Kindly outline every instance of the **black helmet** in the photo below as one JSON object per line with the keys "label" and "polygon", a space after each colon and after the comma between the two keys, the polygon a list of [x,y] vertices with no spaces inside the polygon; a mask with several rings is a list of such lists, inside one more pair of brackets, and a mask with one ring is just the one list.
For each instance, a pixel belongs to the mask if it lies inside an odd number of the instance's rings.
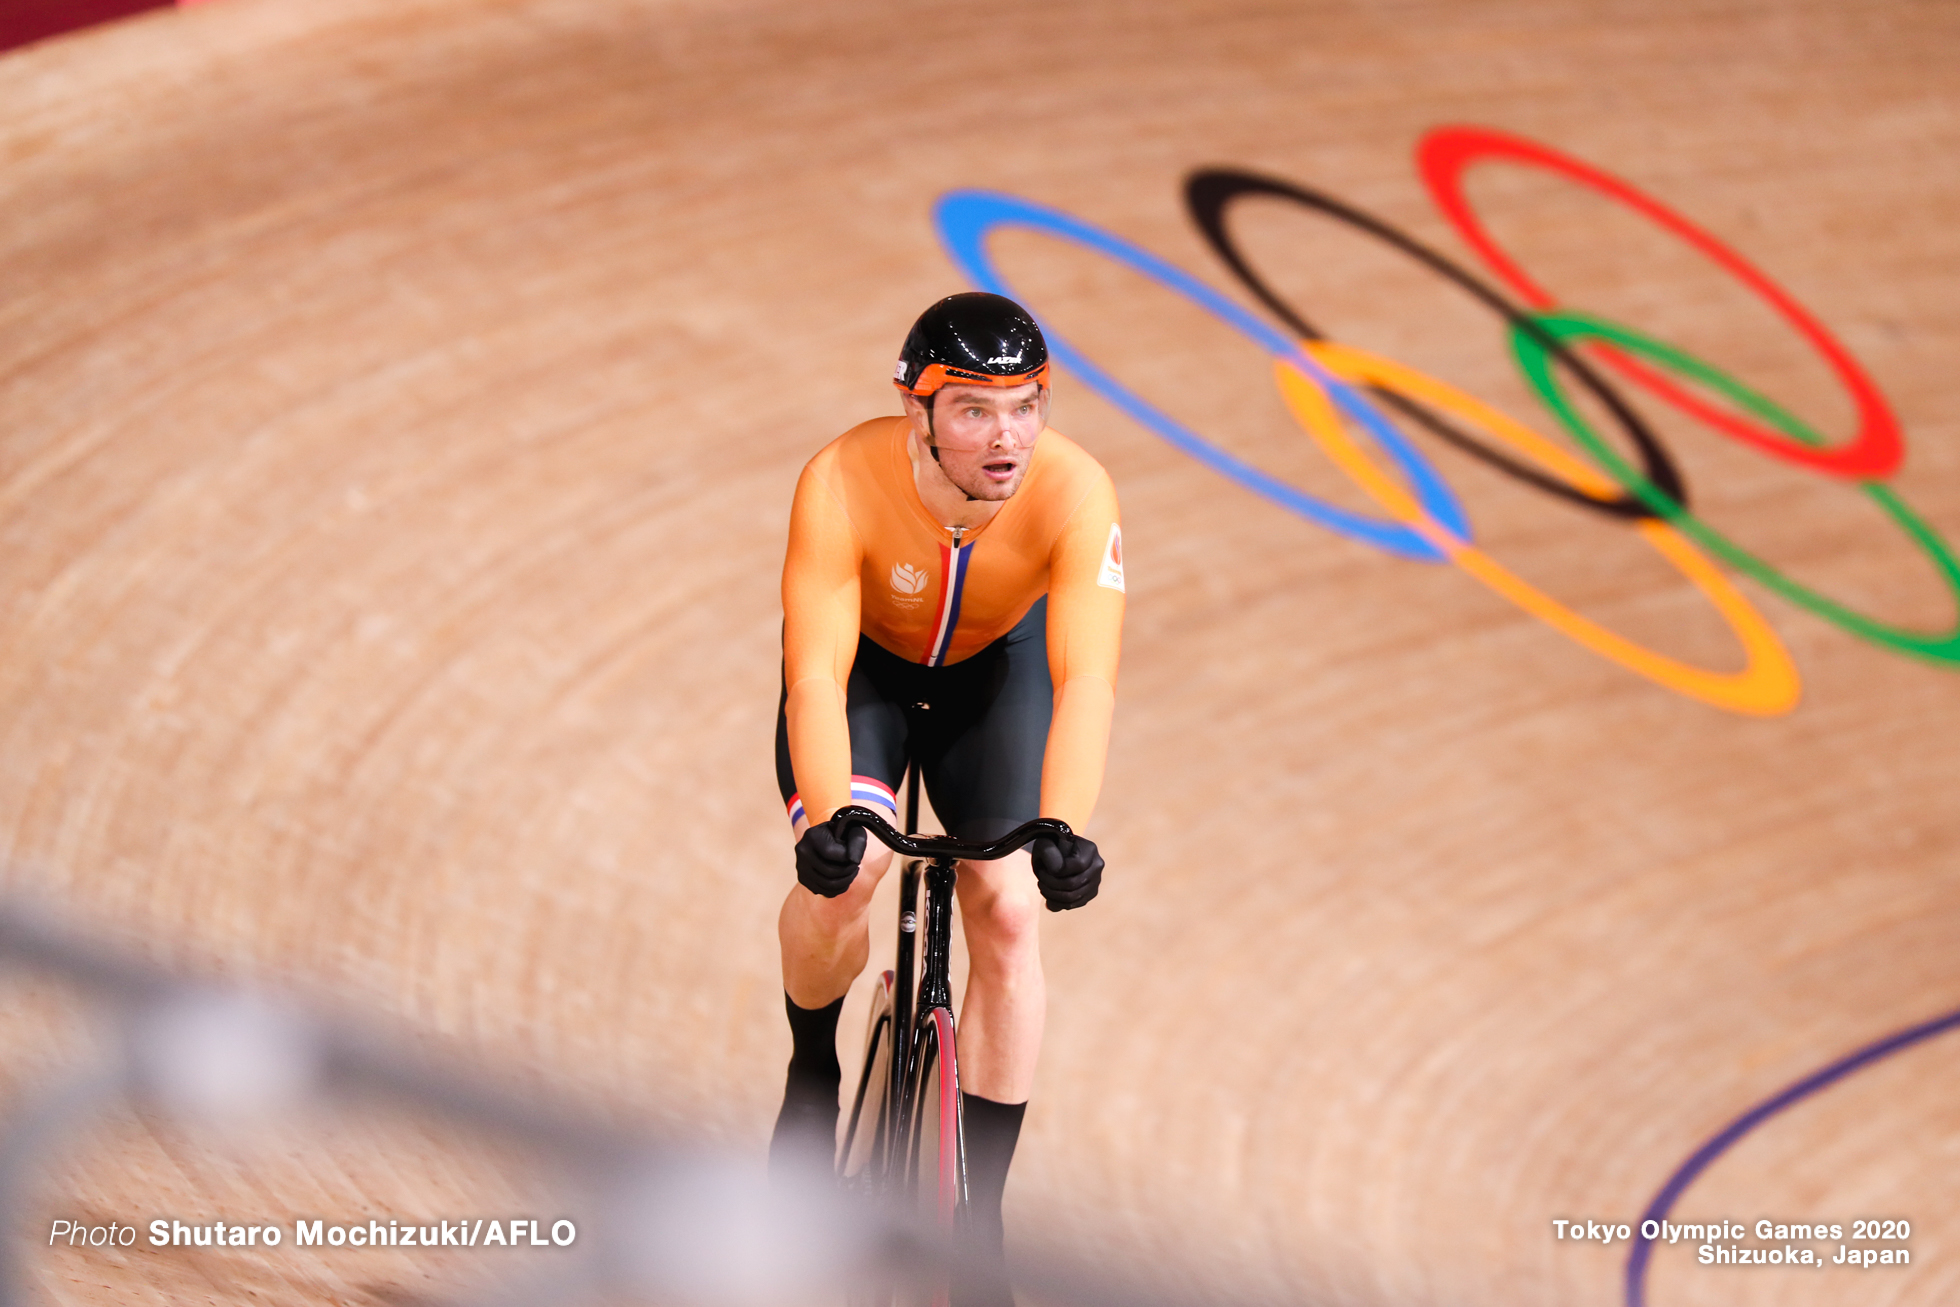
{"label": "black helmet", "polygon": [[921,314],[907,335],[894,374],[895,386],[930,403],[931,396],[948,383],[1012,388],[1033,381],[1046,388],[1048,381],[1048,350],[1038,325],[1018,304],[1004,297],[986,292],[966,292],[942,298]]}

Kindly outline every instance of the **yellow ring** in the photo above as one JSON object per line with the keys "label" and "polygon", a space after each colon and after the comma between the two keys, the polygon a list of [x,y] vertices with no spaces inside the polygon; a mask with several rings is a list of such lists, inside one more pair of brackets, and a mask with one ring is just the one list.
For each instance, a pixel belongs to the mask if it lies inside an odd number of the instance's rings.
{"label": "yellow ring", "polygon": [[[1275,362],[1276,380],[1289,409],[1327,455],[1387,512],[1410,526],[1476,579],[1584,647],[1668,689],[1728,711],[1757,716],[1781,715],[1796,707],[1802,689],[1799,673],[1776,633],[1722,572],[1675,528],[1657,519],[1639,521],[1636,530],[1707,598],[1737,636],[1747,659],[1741,672],[1720,673],[1693,666],[1646,648],[1584,617],[1503,567],[1486,553],[1434,522],[1400,484],[1374,464],[1348,433],[1323,389],[1295,365],[1282,359]],[[1472,396],[1396,362],[1338,342],[1302,342],[1310,357],[1344,380],[1383,387],[1452,414],[1511,446],[1586,494],[1604,499],[1620,488],[1603,473],[1541,435]]]}

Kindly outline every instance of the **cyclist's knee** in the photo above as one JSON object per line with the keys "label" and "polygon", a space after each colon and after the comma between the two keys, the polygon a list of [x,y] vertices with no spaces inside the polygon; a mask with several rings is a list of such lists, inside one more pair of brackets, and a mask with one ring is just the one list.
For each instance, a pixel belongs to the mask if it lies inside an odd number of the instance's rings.
{"label": "cyclist's knee", "polygon": [[986,965],[991,955],[1005,961],[1035,949],[1038,943],[1040,897],[1031,872],[1023,858],[1008,860],[975,878],[969,871],[962,871],[962,891],[975,881],[972,891],[961,894],[961,910],[976,965]]}
{"label": "cyclist's knee", "polygon": [[889,869],[893,858],[892,851],[873,840],[860,864],[859,874],[847,894],[861,895],[867,904],[875,888]]}

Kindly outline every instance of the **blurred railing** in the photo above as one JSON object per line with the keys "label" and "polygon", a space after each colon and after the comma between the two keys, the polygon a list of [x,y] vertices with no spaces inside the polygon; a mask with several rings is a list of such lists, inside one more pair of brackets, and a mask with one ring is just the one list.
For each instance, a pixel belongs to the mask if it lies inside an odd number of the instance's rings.
{"label": "blurred railing", "polygon": [[[244,987],[176,977],[93,944],[32,909],[0,904],[0,967],[24,968],[61,980],[112,1016],[111,1036],[83,1068],[35,1092],[0,1130],[0,1217],[14,1237],[35,1206],[45,1161],[108,1115],[137,1113],[223,1134],[270,1120],[298,1120],[307,1109],[396,1107],[519,1145],[570,1181],[581,1197],[576,1238],[513,1282],[452,1301],[538,1306],[594,1300],[779,1307],[875,1300],[893,1297],[891,1286],[944,1284],[967,1254],[903,1212],[846,1200],[827,1182],[792,1192],[765,1179],[758,1159],[742,1159],[689,1141],[624,1130],[543,1093],[517,1091],[479,1068],[440,1061],[297,1003]],[[1015,1284],[1025,1303],[1144,1306],[1177,1303],[1139,1278],[1122,1284],[1059,1255],[1015,1259]],[[0,1237],[0,1307],[33,1302],[33,1259],[46,1249]]]}

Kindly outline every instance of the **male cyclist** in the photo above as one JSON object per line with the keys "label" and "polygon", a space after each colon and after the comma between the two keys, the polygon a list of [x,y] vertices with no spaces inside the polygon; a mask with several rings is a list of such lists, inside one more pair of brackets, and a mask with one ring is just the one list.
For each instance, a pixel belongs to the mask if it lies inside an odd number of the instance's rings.
{"label": "male cyclist", "polygon": [[[894,376],[905,414],[863,422],[823,448],[804,469],[794,494],[784,575],[784,689],[775,743],[779,784],[795,830],[798,885],[790,890],[779,917],[786,1003],[794,1049],[771,1149],[772,1166],[830,1163],[840,1105],[835,1031],[844,996],[868,959],[868,904],[892,857],[861,828],[827,825],[833,811],[855,802],[892,813],[908,761],[916,758],[934,810],[952,837],[986,842],[1039,815],[1084,828],[1102,783],[1125,593],[1116,497],[1109,476],[1084,450],[1048,428],[1048,349],[1035,322],[1008,298],[967,292],[929,306],[907,335]],[[1079,907],[1097,894],[1103,863],[1093,843],[1082,836],[1038,842],[1002,861],[960,864],[957,890],[971,966],[959,1020],[960,1074],[974,1227],[999,1247],[1001,1196],[1032,1082],[1046,1013],[1036,898],[1055,911]]]}

